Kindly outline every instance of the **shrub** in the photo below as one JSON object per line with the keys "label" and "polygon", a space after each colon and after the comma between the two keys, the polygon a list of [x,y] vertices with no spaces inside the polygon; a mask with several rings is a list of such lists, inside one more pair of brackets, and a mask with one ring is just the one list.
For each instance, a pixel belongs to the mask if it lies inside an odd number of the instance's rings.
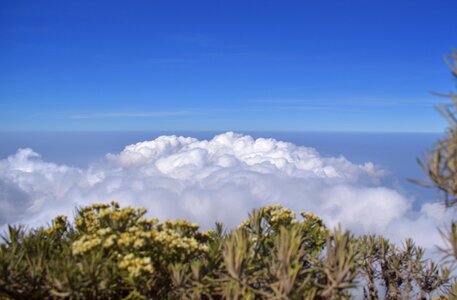
{"label": "shrub", "polygon": [[228,231],[220,223],[211,231],[200,231],[198,225],[184,220],[161,221],[145,218],[146,209],[122,208],[115,202],[110,204],[98,204],[78,209],[73,223],[59,215],[49,227],[27,230],[22,227],[9,227],[0,248],[0,297],[7,299],[255,299],[349,299],[358,290],[367,299],[377,299],[385,295],[386,299],[424,298],[447,284],[449,272],[438,267],[434,262],[424,260],[422,249],[408,240],[401,249],[382,237],[370,236],[356,237],[340,228],[330,232],[319,217],[310,213],[302,213],[299,221],[291,210],[278,205],[269,206],[253,211],[249,218],[235,229]]}

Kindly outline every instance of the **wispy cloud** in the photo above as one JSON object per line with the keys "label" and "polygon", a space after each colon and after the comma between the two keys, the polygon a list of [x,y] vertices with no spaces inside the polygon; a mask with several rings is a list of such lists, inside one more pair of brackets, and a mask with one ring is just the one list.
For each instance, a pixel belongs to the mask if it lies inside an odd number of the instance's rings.
{"label": "wispy cloud", "polygon": [[68,118],[73,119],[86,119],[107,118],[147,118],[151,117],[155,118],[162,117],[166,117],[181,116],[190,114],[190,111],[150,111],[148,112],[109,112],[87,113],[73,114],[68,116]]}
{"label": "wispy cloud", "polygon": [[[311,100],[289,99],[263,99],[250,101],[254,104],[273,106],[279,108],[304,109],[338,109],[351,106],[352,107],[427,107],[432,107],[440,104],[443,101],[433,100],[412,100],[398,99],[366,98],[363,97],[346,99],[324,98],[319,97]],[[314,103],[320,103],[317,105]]]}

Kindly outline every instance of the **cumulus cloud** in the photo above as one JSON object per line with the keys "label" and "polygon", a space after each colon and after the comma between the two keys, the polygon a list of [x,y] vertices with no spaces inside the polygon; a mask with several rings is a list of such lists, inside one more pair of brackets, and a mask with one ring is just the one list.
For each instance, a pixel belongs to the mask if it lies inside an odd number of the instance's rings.
{"label": "cumulus cloud", "polygon": [[77,168],[43,161],[32,149],[20,149],[9,157],[0,161],[0,229],[5,227],[7,223],[24,223],[32,226],[46,224],[57,214],[66,214],[71,216],[75,207],[98,202],[118,201],[123,204],[146,207],[151,215],[161,218],[187,218],[200,223],[205,227],[210,227],[218,220],[232,227],[245,218],[252,209],[268,204],[279,203],[297,211],[310,211],[322,216],[329,226],[335,226],[339,223],[357,233],[370,232],[383,234],[397,241],[410,236],[427,248],[441,242],[435,227],[446,218],[444,210],[438,204],[425,204],[420,211],[412,211],[412,200],[400,192],[382,185],[383,171],[371,163],[355,164],[342,157],[323,157],[315,149],[266,138],[255,139],[249,136],[228,132],[207,140],[198,140],[190,137],[162,136],[154,140],[126,146],[124,150],[116,154],[107,154],[104,160],[84,168]]}

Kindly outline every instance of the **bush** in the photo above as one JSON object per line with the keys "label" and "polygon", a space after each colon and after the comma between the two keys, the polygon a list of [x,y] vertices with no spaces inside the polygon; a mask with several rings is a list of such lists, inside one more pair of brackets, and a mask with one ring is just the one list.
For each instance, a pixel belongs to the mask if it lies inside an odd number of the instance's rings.
{"label": "bush", "polygon": [[400,249],[382,237],[372,236],[356,237],[340,229],[329,231],[318,216],[303,212],[301,220],[297,220],[293,211],[278,205],[268,206],[255,211],[237,228],[227,232],[220,223],[211,231],[200,231],[198,225],[184,220],[169,220],[162,222],[144,217],[146,209],[122,208],[116,203],[94,205],[79,209],[72,224],[64,217],[58,216],[49,227],[27,230],[22,227],[10,227],[0,248],[0,297],[7,299],[255,299],[348,299],[355,293],[364,294],[365,299],[404,299],[412,297],[421,299],[447,285],[449,270],[439,268],[434,262],[424,260],[422,249],[409,240]]}

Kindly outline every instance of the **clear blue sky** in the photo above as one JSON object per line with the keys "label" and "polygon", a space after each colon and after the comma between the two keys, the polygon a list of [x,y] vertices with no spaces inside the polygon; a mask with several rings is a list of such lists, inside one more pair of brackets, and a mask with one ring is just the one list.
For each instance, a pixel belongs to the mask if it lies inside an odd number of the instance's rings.
{"label": "clear blue sky", "polygon": [[434,106],[448,100],[431,95],[431,91],[450,92],[455,86],[443,58],[457,47],[457,0],[388,0],[240,1],[172,1],[12,1],[0,0],[0,130],[254,130],[347,131],[442,131],[445,125]]}

